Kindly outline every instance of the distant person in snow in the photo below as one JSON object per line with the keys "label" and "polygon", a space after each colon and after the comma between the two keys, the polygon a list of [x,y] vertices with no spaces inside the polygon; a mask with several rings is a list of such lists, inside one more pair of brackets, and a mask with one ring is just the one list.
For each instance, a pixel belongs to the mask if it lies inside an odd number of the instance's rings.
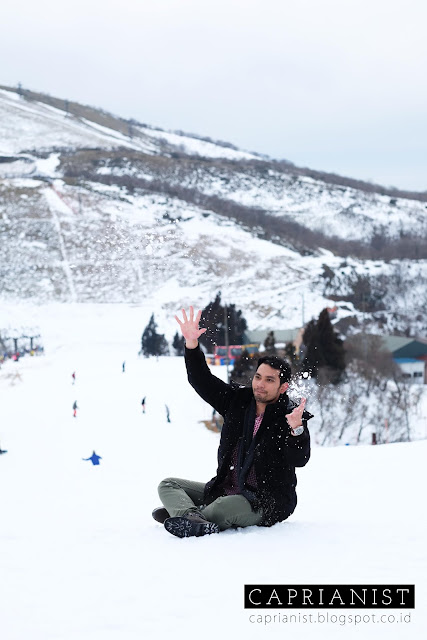
{"label": "distant person in snow", "polygon": [[127,362],[123,361],[122,366],[122,372],[125,372],[125,367],[126,363]]}
{"label": "distant person in snow", "polygon": [[77,415],[77,411],[78,407],[77,405],[77,401],[74,401],[73,405],[72,409],[73,407],[73,417],[76,417]]}
{"label": "distant person in snow", "polygon": [[167,405],[165,405],[166,413],[167,422],[169,423],[171,422],[170,417],[170,413],[169,409]]}
{"label": "distant person in snow", "polygon": [[82,460],[87,461],[91,461],[93,465],[98,465],[100,464],[99,460],[103,458],[95,453],[95,451],[93,451],[92,456],[86,459],[82,459]]}
{"label": "distant person in snow", "polygon": [[142,407],[142,411],[144,415],[145,413],[146,399],[145,395],[141,402]]}
{"label": "distant person in snow", "polygon": [[158,492],[164,506],[153,511],[154,520],[163,523],[168,532],[178,537],[201,536],[234,527],[271,526],[288,518],[293,512],[297,504],[295,467],[302,467],[308,462],[310,455],[310,438],[306,422],[313,416],[305,410],[306,398],[297,406],[287,396],[291,372],[289,364],[277,356],[266,356],[259,359],[251,387],[238,387],[226,383],[212,374],[197,341],[206,330],[199,328],[201,310],[195,318],[192,306],[188,318],[184,309],[182,320],[175,316],[185,339],[185,360],[189,382],[200,396],[224,418],[218,454],[218,467],[215,477],[207,483],[169,477],[160,483]]}
{"label": "distant person in snow", "polygon": [[74,371],[72,374],[72,382],[73,386],[75,384],[76,374]]}

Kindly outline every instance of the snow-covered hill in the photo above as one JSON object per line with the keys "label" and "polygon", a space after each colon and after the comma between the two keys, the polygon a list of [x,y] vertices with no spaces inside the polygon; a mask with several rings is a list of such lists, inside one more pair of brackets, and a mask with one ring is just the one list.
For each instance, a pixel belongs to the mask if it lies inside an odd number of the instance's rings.
{"label": "snow-covered hill", "polygon": [[[28,92],[23,95],[5,88],[0,90],[0,295],[3,300],[31,299],[40,302],[139,302],[152,298],[163,314],[189,301],[204,307],[220,289],[224,298],[243,308],[252,328],[279,328],[299,326],[326,306],[339,305],[339,319],[353,314],[367,327],[378,324],[379,318],[366,317],[361,306],[355,309],[352,300],[356,279],[368,275],[380,299],[381,323],[389,329],[426,333],[427,323],[422,312],[427,274],[427,260],[413,260],[416,251],[405,260],[350,259],[345,251],[330,250],[327,240],[332,236],[369,245],[371,238],[400,238],[416,233],[421,244],[427,233],[425,201],[392,196],[302,175],[300,170],[221,144],[124,120],[95,109]],[[273,219],[299,223],[298,231],[268,230]]]}
{"label": "snow-covered hill", "polygon": [[[215,473],[218,435],[206,430],[199,421],[210,417],[210,411],[189,386],[182,358],[138,359],[140,329],[147,321],[149,309],[122,305],[52,305],[48,308],[17,304],[5,309],[9,318],[24,324],[31,317],[43,330],[47,355],[6,363],[0,371],[1,422],[0,443],[8,452],[0,457],[0,481],[2,488],[0,531],[0,611],[2,640],[132,640],[150,638],[183,640],[196,633],[208,639],[240,637],[250,640],[272,638],[352,639],[357,632],[368,640],[424,640],[427,627],[426,518],[424,504],[426,441],[378,446],[323,448],[314,446],[309,464],[298,472],[298,507],[289,520],[268,529],[254,527],[202,538],[181,540],[173,537],[151,519],[151,510],[159,504],[156,488],[161,479],[170,476],[207,480]],[[355,624],[353,610],[333,611],[336,617],[327,621],[287,621],[267,616],[288,611],[256,611],[260,619],[249,618],[253,611],[243,609],[244,584],[415,584],[416,608],[410,612],[410,622],[401,622],[398,610],[358,610],[366,617]],[[95,450],[102,458],[98,467],[85,460]],[[141,397],[147,397],[147,414],[141,415]],[[72,417],[72,403],[77,400],[79,408],[77,418]],[[165,403],[170,409],[172,423],[166,423]],[[72,384],[71,372],[76,371],[76,383]]]}

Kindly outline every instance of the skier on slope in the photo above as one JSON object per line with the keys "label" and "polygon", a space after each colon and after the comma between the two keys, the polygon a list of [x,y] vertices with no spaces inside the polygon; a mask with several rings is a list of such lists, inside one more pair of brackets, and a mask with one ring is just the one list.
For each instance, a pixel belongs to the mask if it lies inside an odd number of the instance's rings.
{"label": "skier on slope", "polygon": [[83,459],[81,460],[87,461],[91,461],[93,465],[100,465],[99,460],[103,459],[101,458],[103,457],[99,456],[93,451],[92,455],[88,458],[87,459]]}
{"label": "skier on slope", "polygon": [[218,455],[217,475],[207,483],[171,478],[162,481],[157,489],[164,507],[153,510],[153,519],[163,523],[167,531],[178,537],[200,536],[233,527],[244,527],[253,525],[270,526],[287,518],[293,513],[297,503],[295,467],[302,467],[308,462],[310,455],[310,438],[306,422],[313,416],[305,410],[306,398],[297,407],[286,395],[291,373],[289,365],[277,356],[260,357],[251,388],[237,388],[222,381],[210,372],[197,340],[207,329],[199,329],[201,310],[194,319],[194,311],[191,306],[189,320],[184,309],[182,321],[175,315],[185,339],[185,359],[189,381],[198,394],[224,418]]}
{"label": "skier on slope", "polygon": [[74,401],[72,408],[73,408],[73,417],[77,417],[77,411],[78,407],[77,405],[77,401]]}

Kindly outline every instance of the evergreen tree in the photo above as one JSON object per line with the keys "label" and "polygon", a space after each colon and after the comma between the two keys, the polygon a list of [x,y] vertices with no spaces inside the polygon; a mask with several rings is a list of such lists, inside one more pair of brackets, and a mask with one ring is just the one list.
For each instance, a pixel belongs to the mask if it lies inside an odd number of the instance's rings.
{"label": "evergreen tree", "polygon": [[181,356],[184,355],[185,347],[185,340],[183,336],[179,335],[178,331],[177,331],[174,336],[172,345],[174,349],[177,356]]}
{"label": "evergreen tree", "polygon": [[151,355],[157,356],[164,355],[168,355],[169,351],[168,344],[163,334],[157,334],[157,325],[154,318],[154,313],[153,313],[142,335],[141,344],[141,349],[140,353],[147,357]]}
{"label": "evergreen tree", "polygon": [[[228,322],[229,340],[229,344],[244,344],[244,334],[248,326],[246,321],[241,310],[237,310],[235,304],[232,304],[227,306],[228,314]],[[225,332],[224,334],[224,342],[225,340]]]}
{"label": "evergreen tree", "polygon": [[303,338],[304,343],[306,346],[305,357],[303,363],[303,368],[311,370],[313,376],[318,377],[320,372],[334,384],[338,383],[345,368],[345,354],[343,342],[335,331],[331,322],[327,309],[323,309],[317,321],[311,320],[306,326]]}
{"label": "evergreen tree", "polygon": [[[224,307],[221,303],[221,292],[218,292],[214,301],[209,303],[202,311],[202,326],[207,328],[206,333],[202,334],[199,339],[201,343],[211,350],[212,344],[225,345],[225,318]],[[235,304],[229,304],[227,310],[228,340],[229,344],[243,344],[244,340],[244,333],[247,328],[247,323],[243,315],[241,310],[237,310]]]}
{"label": "evergreen tree", "polygon": [[214,301],[209,303],[202,311],[202,321],[201,326],[205,327],[207,331],[199,337],[199,342],[211,350],[212,344],[225,344],[218,339],[220,333],[224,334],[224,314],[223,309],[220,303],[221,299],[221,292],[218,292]]}

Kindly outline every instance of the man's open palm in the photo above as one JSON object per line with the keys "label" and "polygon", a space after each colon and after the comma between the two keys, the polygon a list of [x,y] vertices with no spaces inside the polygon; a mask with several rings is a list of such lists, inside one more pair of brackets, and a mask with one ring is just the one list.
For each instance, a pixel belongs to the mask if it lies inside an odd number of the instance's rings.
{"label": "man's open palm", "polygon": [[175,318],[179,324],[181,329],[182,335],[184,336],[185,340],[190,342],[197,341],[200,336],[208,330],[205,328],[200,329],[199,324],[201,316],[202,311],[200,309],[194,319],[194,309],[190,305],[189,318],[187,316],[186,311],[182,308],[183,322],[175,314]]}

